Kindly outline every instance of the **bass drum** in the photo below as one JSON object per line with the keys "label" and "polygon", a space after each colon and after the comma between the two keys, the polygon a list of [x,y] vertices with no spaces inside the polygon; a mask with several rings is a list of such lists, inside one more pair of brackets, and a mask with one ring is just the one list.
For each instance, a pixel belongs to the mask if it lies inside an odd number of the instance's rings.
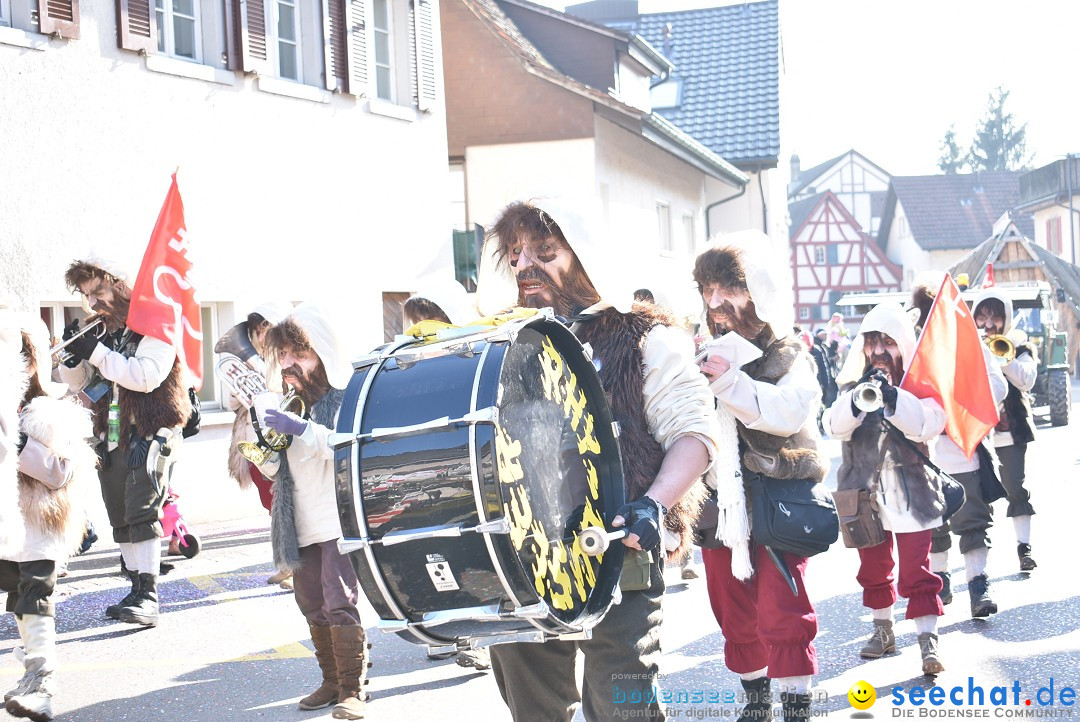
{"label": "bass drum", "polygon": [[624,484],[616,428],[591,359],[571,331],[541,312],[491,328],[448,329],[440,338],[393,343],[356,363],[334,434],[336,491],[343,535],[342,552],[349,553],[365,594],[381,619],[380,627],[417,644],[476,646],[508,641],[534,641],[580,634],[598,623],[611,604],[622,566],[623,545],[613,543],[604,555],[586,556],[577,538],[585,527],[606,527],[624,501]]}

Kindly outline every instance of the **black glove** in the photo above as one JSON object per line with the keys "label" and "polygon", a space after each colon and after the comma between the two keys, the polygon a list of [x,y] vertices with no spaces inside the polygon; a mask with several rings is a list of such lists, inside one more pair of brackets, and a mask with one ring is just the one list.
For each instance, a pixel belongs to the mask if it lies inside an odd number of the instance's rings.
{"label": "black glove", "polygon": [[658,504],[649,497],[643,497],[637,501],[621,506],[615,515],[623,517],[625,527],[629,534],[636,534],[639,539],[638,544],[644,550],[648,550],[658,547],[660,543],[660,512]]}
{"label": "black glove", "polygon": [[[70,368],[75,368],[82,360],[89,360],[99,341],[93,333],[87,333],[72,341],[64,349],[72,355],[63,363]],[[72,322],[69,326],[65,327],[64,336],[65,340],[70,339],[74,334],[78,327],[78,320]]]}
{"label": "black glove", "polygon": [[878,385],[882,395],[882,399],[885,406],[895,413],[898,393],[896,387],[890,384],[884,372],[878,370],[875,374],[871,376],[870,380]]}

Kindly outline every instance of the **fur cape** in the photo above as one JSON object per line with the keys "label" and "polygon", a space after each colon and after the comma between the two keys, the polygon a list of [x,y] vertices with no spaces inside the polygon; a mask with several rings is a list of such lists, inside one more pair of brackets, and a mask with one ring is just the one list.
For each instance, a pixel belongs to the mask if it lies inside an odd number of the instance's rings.
{"label": "fur cape", "polygon": [[[625,478],[627,501],[634,501],[644,496],[654,481],[664,460],[665,452],[649,431],[644,411],[644,368],[643,345],[646,335],[657,325],[673,326],[678,325],[672,316],[658,307],[638,303],[630,313],[622,313],[613,307],[582,319],[576,333],[580,341],[591,344],[594,358],[602,360],[599,374],[614,417],[621,429],[619,441]],[[668,553],[668,561],[677,561],[690,548],[693,541],[693,528],[709,490],[703,481],[694,484],[678,503],[669,508],[664,524],[678,541],[678,547]]]}
{"label": "fur cape", "polygon": [[[837,475],[837,490],[864,489],[874,493],[879,489],[878,464],[882,457],[882,444],[892,460],[897,474],[901,477],[911,516],[923,524],[941,516],[945,510],[944,499],[938,480],[929,476],[923,461],[909,445],[896,437],[897,431],[886,435],[877,414],[868,413],[847,442],[841,444],[842,460]],[[927,444],[910,442],[929,458]],[[843,391],[854,387],[849,385]]]}
{"label": "fur cape", "polygon": [[[168,376],[158,387],[148,393],[133,391],[121,386],[119,390],[120,424],[120,446],[126,449],[130,436],[124,431],[133,426],[139,438],[150,438],[160,428],[170,428],[183,427],[191,415],[192,408],[184,378],[183,365],[178,356],[174,361]],[[102,438],[107,428],[108,407],[111,402],[111,394],[105,394],[96,404],[94,410],[94,434]],[[142,336],[132,332],[116,350],[127,358],[134,356]]]}
{"label": "fur cape", "polygon": [[[789,437],[778,436],[761,431],[749,429],[740,421],[737,427],[743,447],[743,462],[747,469],[774,479],[804,479],[823,480],[828,470],[828,461],[818,450],[818,438],[812,417],[803,428]],[[798,338],[791,336],[769,343],[761,358],[742,366],[742,370],[753,380],[775,385],[797,362],[813,366],[813,359]]]}
{"label": "fur cape", "polygon": [[18,408],[26,391],[28,380],[25,363],[20,352],[16,350],[11,352],[0,341],[0,379],[4,380],[0,385],[0,434],[4,434],[0,441],[0,559],[10,559],[22,548],[24,537],[23,521],[19,509],[17,459],[17,445],[19,434]]}
{"label": "fur cape", "polygon": [[63,536],[67,550],[74,550],[79,547],[84,533],[87,493],[96,483],[97,454],[91,442],[92,426],[89,411],[71,398],[58,399],[42,396],[32,400],[23,411],[20,418],[20,426],[23,433],[42,444],[57,456],[67,460],[72,466],[71,480],[60,489],[53,489],[24,473],[19,473],[19,506],[26,524],[36,526],[51,536]]}
{"label": "fur cape", "polygon": [[[295,572],[301,567],[301,563],[295,519],[294,481],[289,465],[287,452],[280,454],[280,465],[274,481],[274,490],[271,508],[271,536],[273,559],[276,568],[281,571]],[[333,388],[311,407],[310,416],[311,421],[329,428],[334,428],[335,420],[345,394],[344,390]]]}
{"label": "fur cape", "polygon": [[[996,429],[1000,431],[1008,431],[1012,434],[1013,444],[1020,444],[1031,443],[1035,438],[1032,410],[1028,394],[1009,382],[1007,396],[1003,403],[1004,412]],[[1029,354],[1033,359],[1037,359],[1036,350],[1029,344],[1022,344],[1015,349],[1018,356],[1023,353]]]}
{"label": "fur cape", "polygon": [[250,471],[250,463],[240,452],[237,446],[239,442],[245,441],[252,442],[256,441],[256,436],[251,421],[250,410],[242,406],[237,409],[233,423],[228,452],[228,467],[230,477],[237,481],[241,489],[248,489],[253,483]]}

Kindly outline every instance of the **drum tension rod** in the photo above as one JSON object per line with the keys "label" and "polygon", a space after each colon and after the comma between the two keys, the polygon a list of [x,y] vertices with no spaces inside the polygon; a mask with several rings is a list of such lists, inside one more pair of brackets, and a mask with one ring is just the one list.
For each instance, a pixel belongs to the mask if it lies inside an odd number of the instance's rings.
{"label": "drum tension rod", "polygon": [[338,548],[340,553],[345,554],[375,546],[390,546],[407,542],[436,538],[444,538],[459,537],[467,533],[492,534],[510,534],[510,524],[508,519],[503,518],[486,522],[470,527],[460,524],[448,526],[437,526],[389,532],[379,539],[363,538],[346,538],[338,541]]}
{"label": "drum tension rod", "polygon": [[333,433],[329,435],[328,440],[331,447],[338,449],[349,446],[355,442],[382,441],[422,434],[432,431],[467,425],[472,425],[484,423],[496,424],[498,420],[498,407],[492,406],[471,412],[455,419],[445,416],[409,426],[374,428],[368,433],[363,434],[343,433]]}
{"label": "drum tension rod", "polygon": [[423,613],[421,621],[413,622],[406,620],[381,620],[378,625],[382,631],[400,631],[412,626],[437,626],[443,624],[464,621],[497,621],[511,619],[543,619],[549,614],[549,607],[545,602],[510,610],[502,610],[499,605],[490,605],[433,611]]}

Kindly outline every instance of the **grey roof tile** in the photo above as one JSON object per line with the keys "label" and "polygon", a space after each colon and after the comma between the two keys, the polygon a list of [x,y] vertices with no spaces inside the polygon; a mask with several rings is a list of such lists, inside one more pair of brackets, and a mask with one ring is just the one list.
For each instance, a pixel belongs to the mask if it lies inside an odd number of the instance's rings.
{"label": "grey roof tile", "polygon": [[[765,0],[721,7],[640,15],[633,30],[677,65],[672,77],[683,78],[683,104],[680,108],[660,109],[656,111],[717,154],[737,164],[741,160],[779,159],[780,150],[779,127],[779,40],[778,0]],[[666,49],[662,31],[669,22],[673,29],[673,42]]]}

